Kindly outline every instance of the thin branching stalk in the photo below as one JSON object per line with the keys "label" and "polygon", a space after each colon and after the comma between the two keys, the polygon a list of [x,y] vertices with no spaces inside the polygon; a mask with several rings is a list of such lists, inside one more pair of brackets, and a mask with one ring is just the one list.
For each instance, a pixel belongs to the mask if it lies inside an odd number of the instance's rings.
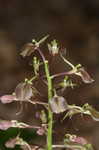
{"label": "thin branching stalk", "polygon": [[63,54],[60,54],[61,58],[65,61],[64,62],[70,66],[71,66],[72,70],[73,69],[75,68],[73,64],[71,63],[69,62],[71,61],[69,61],[65,58],[61,55]]}
{"label": "thin branching stalk", "polygon": [[[55,145],[51,146],[54,148],[52,149],[57,148],[66,148],[67,149],[68,148],[72,150],[74,149],[77,150],[75,149],[80,150],[87,150],[83,145],[82,147],[79,143],[78,145],[76,144],[74,145],[68,144],[64,145]],[[92,149],[91,149],[89,150],[94,150]]]}
{"label": "thin branching stalk", "polygon": [[75,68],[67,72],[63,72],[55,74],[51,76],[52,79],[58,77],[62,76],[71,75],[75,74],[77,70]]}
{"label": "thin branching stalk", "polygon": [[43,105],[48,111],[48,104],[43,102],[35,101],[28,100],[27,102],[32,103],[30,104],[36,105],[34,104]]}

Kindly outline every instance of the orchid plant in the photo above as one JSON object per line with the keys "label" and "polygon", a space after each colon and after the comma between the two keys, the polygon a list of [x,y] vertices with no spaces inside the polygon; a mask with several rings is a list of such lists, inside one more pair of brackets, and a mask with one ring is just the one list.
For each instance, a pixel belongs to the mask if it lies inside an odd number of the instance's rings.
{"label": "orchid plant", "polygon": [[[64,135],[63,140],[61,146],[60,144],[54,145],[52,136],[53,134],[54,114],[59,114],[64,112],[66,114],[63,118],[63,120],[68,117],[72,117],[74,115],[79,113],[91,116],[95,121],[99,121],[99,112],[94,109],[93,107],[88,104],[84,104],[82,107],[74,105],[69,105],[66,99],[61,94],[61,96],[57,94],[58,89],[64,90],[68,88],[72,88],[77,85],[72,80],[72,76],[76,76],[80,77],[83,82],[87,84],[92,82],[94,81],[81,64],[74,65],[64,57],[62,48],[59,46],[56,40],[51,41],[51,43],[47,44],[48,52],[49,50],[49,55],[54,58],[58,55],[70,68],[70,71],[60,72],[56,74],[51,74],[50,69],[49,61],[44,55],[41,47],[42,45],[48,37],[48,35],[38,41],[37,42],[34,38],[31,43],[28,43],[24,45],[21,51],[21,55],[23,58],[28,57],[32,55],[33,56],[32,61],[32,65],[34,72],[32,77],[31,78],[27,78],[22,82],[18,84],[12,94],[4,95],[0,97],[0,101],[4,104],[11,103],[16,101],[21,102],[31,103],[33,105],[40,105],[44,106],[44,110],[41,111],[40,116],[41,122],[42,122],[40,126],[36,126],[27,124],[22,122],[18,122],[17,120],[0,120],[0,129],[3,130],[7,130],[7,129],[12,127],[19,128],[32,128],[36,130],[38,135],[45,135],[46,137],[46,145],[39,146],[39,144],[35,146],[28,143],[21,138],[19,133],[16,138],[13,138],[8,140],[4,145],[8,148],[14,148],[16,144],[17,145],[21,145],[19,146],[24,150],[28,149],[29,150],[51,150],[57,148],[62,148],[74,150],[94,150],[92,145],[85,139],[81,137],[75,135],[67,134]],[[34,86],[34,82],[39,80],[39,79],[43,81],[47,88],[48,97],[47,102],[43,102],[39,100],[35,100],[37,94],[41,95],[40,94],[36,88]],[[61,82],[59,81],[56,86],[55,82],[54,84],[54,79],[57,79],[58,77],[62,77]],[[43,73],[43,75],[40,74],[40,69],[42,65]],[[41,58],[38,58],[36,55],[38,52]],[[45,110],[46,108],[47,113],[46,115]]]}

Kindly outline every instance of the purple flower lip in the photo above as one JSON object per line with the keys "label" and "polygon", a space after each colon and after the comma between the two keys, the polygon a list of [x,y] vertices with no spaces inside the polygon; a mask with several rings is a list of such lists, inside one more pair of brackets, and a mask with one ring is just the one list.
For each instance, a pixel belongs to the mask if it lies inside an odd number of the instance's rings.
{"label": "purple flower lip", "polygon": [[0,97],[0,101],[4,104],[14,102],[12,101],[17,100],[15,95],[4,95]]}

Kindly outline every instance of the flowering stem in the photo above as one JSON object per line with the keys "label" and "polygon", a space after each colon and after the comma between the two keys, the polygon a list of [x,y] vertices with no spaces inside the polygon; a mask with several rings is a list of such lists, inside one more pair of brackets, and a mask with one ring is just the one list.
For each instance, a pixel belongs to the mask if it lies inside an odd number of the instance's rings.
{"label": "flowering stem", "polygon": [[[48,107],[48,126],[47,139],[47,150],[52,150],[52,127],[53,117],[53,113],[51,111],[49,105]],[[44,61],[45,71],[48,83],[48,103],[52,98],[52,81],[49,71],[48,61],[46,60]]]}
{"label": "flowering stem", "polygon": [[[48,62],[45,58],[42,52],[38,47],[37,49],[42,58],[44,64],[45,72],[48,84],[48,104],[49,102],[52,98],[52,79],[50,75]],[[48,124],[47,139],[47,150],[52,150],[52,130],[53,118],[53,114],[50,109],[49,104],[48,106]]]}

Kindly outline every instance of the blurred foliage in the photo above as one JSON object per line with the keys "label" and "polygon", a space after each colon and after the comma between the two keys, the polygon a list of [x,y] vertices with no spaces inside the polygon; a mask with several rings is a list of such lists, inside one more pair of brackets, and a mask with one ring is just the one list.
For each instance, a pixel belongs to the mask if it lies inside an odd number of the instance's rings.
{"label": "blurred foliage", "polygon": [[[32,139],[32,140],[37,137],[37,135],[34,129],[29,130],[25,129],[11,128],[7,129],[9,130],[4,131],[0,130],[0,150],[11,150],[13,149],[11,148],[6,148],[5,146],[5,142],[9,140],[10,138],[14,138],[15,137],[19,134],[22,139],[28,142]],[[13,150],[21,150],[21,149],[19,145],[16,145],[14,149]]]}

